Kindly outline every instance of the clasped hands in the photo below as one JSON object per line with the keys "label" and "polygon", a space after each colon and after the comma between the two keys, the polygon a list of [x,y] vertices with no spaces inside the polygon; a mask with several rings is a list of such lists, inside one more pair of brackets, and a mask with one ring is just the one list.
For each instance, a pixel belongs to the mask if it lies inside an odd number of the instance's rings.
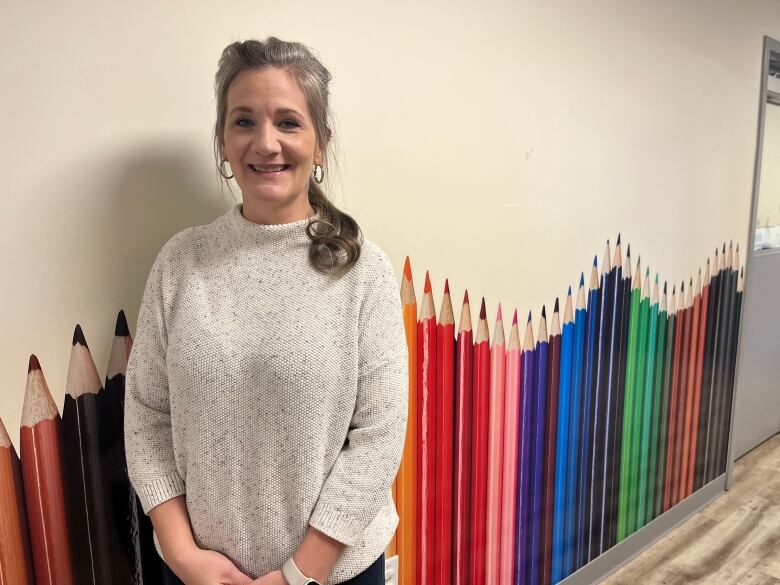
{"label": "clasped hands", "polygon": [[216,551],[197,548],[176,562],[172,560],[169,565],[185,585],[289,585],[279,569],[266,574],[254,580],[240,571],[228,557]]}

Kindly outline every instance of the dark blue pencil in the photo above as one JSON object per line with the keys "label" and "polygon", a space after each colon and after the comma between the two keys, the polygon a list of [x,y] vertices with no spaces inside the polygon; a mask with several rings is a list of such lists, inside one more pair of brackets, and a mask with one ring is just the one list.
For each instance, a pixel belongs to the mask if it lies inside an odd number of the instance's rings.
{"label": "dark blue pencil", "polygon": [[530,520],[530,483],[532,467],[532,442],[533,400],[535,392],[534,375],[535,350],[531,318],[531,313],[529,312],[524,342],[521,357],[522,363],[520,409],[519,418],[520,422],[517,470],[517,480],[515,546],[514,584],[526,584],[529,565],[528,551]]}
{"label": "dark blue pencil", "polygon": [[536,347],[534,380],[536,388],[533,409],[534,416],[533,427],[533,452],[531,490],[532,513],[530,532],[529,569],[528,584],[539,584],[541,560],[543,483],[546,405],[548,341],[546,321],[546,311],[543,306],[540,322]]}

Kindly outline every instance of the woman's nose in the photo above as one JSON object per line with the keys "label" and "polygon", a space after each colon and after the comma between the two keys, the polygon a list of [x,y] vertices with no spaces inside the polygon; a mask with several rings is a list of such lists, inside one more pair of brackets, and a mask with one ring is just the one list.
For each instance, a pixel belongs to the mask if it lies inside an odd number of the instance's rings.
{"label": "woman's nose", "polygon": [[277,135],[275,126],[271,123],[259,124],[253,139],[252,147],[255,153],[265,156],[273,155],[280,151],[280,144]]}

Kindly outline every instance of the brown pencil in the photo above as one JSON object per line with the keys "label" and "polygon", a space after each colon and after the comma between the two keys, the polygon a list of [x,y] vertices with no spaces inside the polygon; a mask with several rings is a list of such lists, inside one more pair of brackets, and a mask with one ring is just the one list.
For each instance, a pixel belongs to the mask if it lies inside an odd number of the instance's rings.
{"label": "brown pencil", "polygon": [[1,418],[0,421],[0,584],[33,585],[34,579],[23,489],[19,459]]}
{"label": "brown pencil", "polygon": [[67,515],[63,485],[63,473],[61,457],[61,420],[36,356],[30,356],[20,432],[20,458],[24,487],[33,562],[37,585],[72,585],[74,581]]}

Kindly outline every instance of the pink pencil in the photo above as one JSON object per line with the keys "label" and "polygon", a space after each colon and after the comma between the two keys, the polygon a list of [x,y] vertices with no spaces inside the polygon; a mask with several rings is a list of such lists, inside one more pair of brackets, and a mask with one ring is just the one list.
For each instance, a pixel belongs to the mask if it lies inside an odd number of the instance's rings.
{"label": "pink pencil", "polygon": [[491,361],[488,458],[487,513],[486,523],[485,584],[498,583],[499,565],[500,567],[502,481],[504,406],[506,356],[505,339],[501,307],[499,303],[490,356]]}
{"label": "pink pencil", "polygon": [[516,482],[518,435],[519,390],[521,367],[521,349],[517,319],[517,310],[515,310],[506,353],[505,380],[505,397],[502,478],[501,509],[501,529],[499,571],[498,583],[512,583],[513,577],[515,542]]}

